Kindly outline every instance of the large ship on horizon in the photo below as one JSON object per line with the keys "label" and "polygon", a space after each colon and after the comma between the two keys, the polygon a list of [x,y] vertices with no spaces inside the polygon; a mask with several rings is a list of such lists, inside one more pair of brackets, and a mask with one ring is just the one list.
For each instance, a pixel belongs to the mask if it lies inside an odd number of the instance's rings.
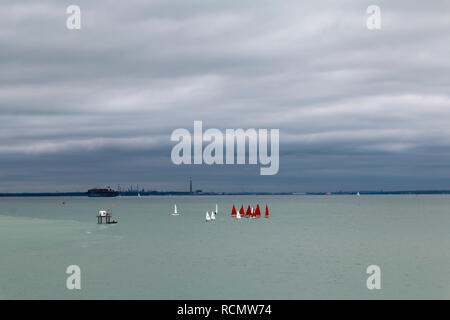
{"label": "large ship on horizon", "polygon": [[116,197],[118,194],[119,193],[108,186],[107,188],[101,188],[97,187],[92,189],[89,189],[87,192],[88,197]]}

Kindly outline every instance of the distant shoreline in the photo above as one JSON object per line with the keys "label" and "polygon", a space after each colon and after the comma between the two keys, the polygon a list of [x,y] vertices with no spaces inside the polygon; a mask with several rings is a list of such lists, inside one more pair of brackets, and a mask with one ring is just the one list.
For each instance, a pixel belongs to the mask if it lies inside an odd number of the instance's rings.
{"label": "distant shoreline", "polygon": [[[305,193],[291,192],[274,193],[266,192],[207,192],[195,193],[171,191],[163,192],[165,191],[156,191],[136,192],[133,191],[129,192],[118,192],[118,195],[123,197],[132,196],[136,197],[139,193],[142,196],[219,196],[242,195],[296,195],[300,196],[305,195],[357,195],[358,191],[341,192],[303,192]],[[403,191],[359,191],[359,195],[427,195],[446,194],[450,194],[450,190],[405,190]],[[50,197],[73,196],[88,197],[87,192],[38,192],[34,193],[28,192],[24,192],[20,193],[0,193],[0,197]]]}

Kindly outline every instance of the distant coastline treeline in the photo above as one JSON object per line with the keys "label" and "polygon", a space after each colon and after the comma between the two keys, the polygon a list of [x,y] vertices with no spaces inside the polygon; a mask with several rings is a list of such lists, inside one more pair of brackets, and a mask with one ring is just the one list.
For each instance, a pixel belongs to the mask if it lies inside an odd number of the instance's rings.
{"label": "distant coastline treeline", "polygon": [[[346,192],[342,191],[336,192],[306,192],[302,193],[292,192],[281,192],[277,193],[263,192],[198,192],[194,193],[177,191],[147,191],[143,192],[131,191],[119,191],[118,196],[139,196],[137,195],[145,196],[197,196],[201,195],[206,196],[211,195],[215,196],[222,195],[300,195],[357,195],[357,191],[352,191]],[[359,191],[359,195],[421,195],[444,194],[450,194],[450,190],[408,190],[406,191]],[[40,192],[36,193],[24,192],[22,193],[0,193],[0,197],[50,197],[73,196],[88,196],[87,192]]]}

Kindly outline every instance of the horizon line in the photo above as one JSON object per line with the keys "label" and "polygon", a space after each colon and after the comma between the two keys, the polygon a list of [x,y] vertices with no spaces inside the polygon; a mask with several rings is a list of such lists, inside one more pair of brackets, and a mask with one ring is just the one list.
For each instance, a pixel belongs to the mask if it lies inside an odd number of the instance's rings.
{"label": "horizon line", "polygon": [[[205,191],[200,192],[178,191],[158,191],[154,190],[150,191],[117,191],[118,195],[123,196],[134,196],[139,194],[146,196],[171,195],[186,196],[206,196],[211,195],[215,196],[222,195],[358,195],[356,194],[365,195],[388,194],[450,194],[450,189],[419,189],[417,190],[374,190],[352,191],[336,191],[294,192],[296,191],[290,192],[246,192],[242,191],[234,192],[227,192]],[[0,192],[0,197],[39,196],[43,197],[48,196],[87,196],[87,192],[74,191],[62,192],[50,192],[45,191],[41,192]]]}

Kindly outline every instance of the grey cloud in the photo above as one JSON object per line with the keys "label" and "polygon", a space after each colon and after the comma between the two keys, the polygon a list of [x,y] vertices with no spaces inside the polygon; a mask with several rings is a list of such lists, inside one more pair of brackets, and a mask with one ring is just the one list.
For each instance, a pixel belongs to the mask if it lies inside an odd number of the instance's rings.
{"label": "grey cloud", "polygon": [[[70,31],[65,28],[65,10],[68,3],[52,1],[3,1],[0,5],[0,154],[2,165],[0,191],[47,189],[47,184],[68,190],[104,183],[138,183],[154,188],[181,189],[187,176],[193,175],[202,189],[216,189],[211,182],[220,181],[220,189],[231,191],[241,185],[243,189],[297,191],[328,189],[446,187],[450,171],[446,163],[449,145],[450,37],[449,2],[377,1],[382,10],[382,31],[368,31],[365,26],[367,2],[335,1],[308,2],[292,1],[160,1],[79,1],[82,12],[82,31]],[[193,120],[203,120],[205,127],[230,128],[280,128],[282,144],[279,175],[269,178],[259,176],[256,167],[174,167],[170,161],[170,134],[173,129],[183,127],[192,130]],[[95,164],[102,154],[111,159],[106,170]],[[134,158],[133,171],[128,167]]]}

